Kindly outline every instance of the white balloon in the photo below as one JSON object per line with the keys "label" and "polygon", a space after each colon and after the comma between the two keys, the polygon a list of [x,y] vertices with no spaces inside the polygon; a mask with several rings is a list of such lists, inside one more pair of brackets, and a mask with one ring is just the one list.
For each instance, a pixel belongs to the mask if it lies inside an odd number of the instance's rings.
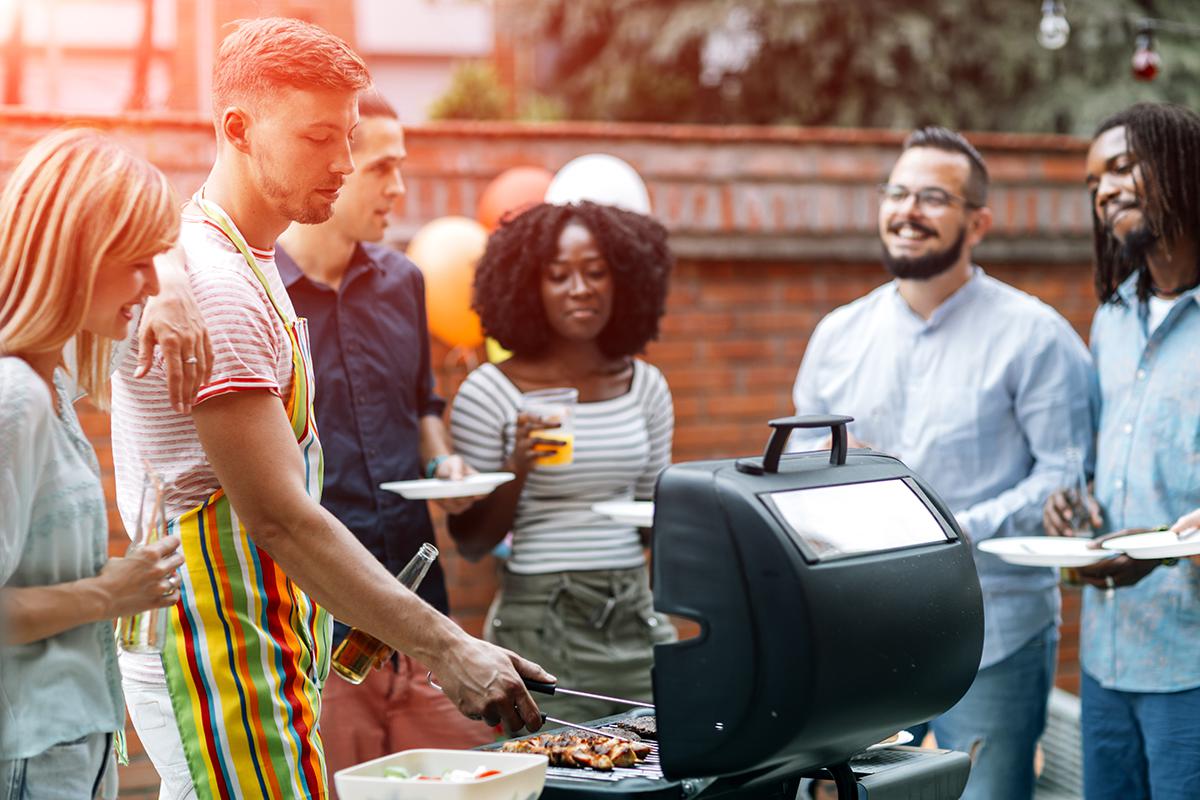
{"label": "white balloon", "polygon": [[585,200],[600,204],[609,205],[642,214],[650,214],[651,208],[649,195],[645,183],[635,169],[622,159],[608,154],[595,153],[578,157],[569,162],[559,170],[548,187],[544,198],[545,202],[560,205]]}

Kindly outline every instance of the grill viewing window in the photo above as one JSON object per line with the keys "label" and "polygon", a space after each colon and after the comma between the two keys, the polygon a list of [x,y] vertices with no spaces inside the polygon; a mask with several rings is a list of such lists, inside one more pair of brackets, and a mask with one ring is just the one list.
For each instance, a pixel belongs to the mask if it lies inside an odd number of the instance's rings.
{"label": "grill viewing window", "polygon": [[938,521],[933,510],[922,500],[908,481],[901,478],[855,484],[799,489],[760,495],[782,521],[810,560],[819,561],[843,556],[885,551],[917,545],[944,542],[952,536]]}

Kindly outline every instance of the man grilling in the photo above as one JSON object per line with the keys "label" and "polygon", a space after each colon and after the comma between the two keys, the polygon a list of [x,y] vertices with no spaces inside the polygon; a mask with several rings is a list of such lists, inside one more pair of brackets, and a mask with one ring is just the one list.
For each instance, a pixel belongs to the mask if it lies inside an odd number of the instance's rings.
{"label": "man grilling", "polygon": [[[884,265],[895,279],[824,318],[813,332],[792,392],[798,414],[851,414],[849,445],[893,453],[933,485],[973,544],[993,537],[1039,535],[1041,504],[1061,480],[1067,448],[1082,446],[1089,434],[1089,355],[1066,321],[1044,303],[987,275],[972,259],[972,251],[989,232],[993,217],[987,205],[988,173],[981,155],[960,133],[931,126],[912,132],[880,195],[879,223]],[[1035,747],[1043,728],[1056,657],[1059,598],[1053,571],[1007,565],[990,554],[975,553],[984,599],[986,639],[976,680],[959,703],[929,724],[940,746],[971,753],[974,767],[963,798],[1030,798],[1033,792]],[[822,447],[819,435],[798,431],[792,436],[792,450]],[[925,725],[914,731],[920,742]]]}
{"label": "man grilling", "polygon": [[[356,169],[347,177],[328,221],[314,225],[293,225],[280,237],[275,253],[281,277],[297,312],[309,320],[316,373],[316,405],[325,456],[323,504],[392,574],[398,573],[423,543],[434,543],[434,533],[425,501],[410,501],[378,488],[381,481],[433,477],[456,479],[474,471],[453,451],[441,414],[445,404],[434,392],[426,318],[424,281],[418,268],[401,253],[381,245],[389,210],[405,190],[400,168],[406,154],[404,133],[394,109],[376,90],[358,96],[359,123],[351,146]],[[330,773],[405,749],[428,747],[464,749],[494,741],[492,728],[462,716],[448,697],[427,682],[428,669],[407,654],[397,653],[356,687],[340,679],[325,683],[321,723]],[[444,574],[436,562],[420,587],[419,595],[442,613],[449,613]],[[469,498],[437,501],[447,512],[461,512],[473,502]],[[334,646],[348,633],[346,625],[335,621]]]}

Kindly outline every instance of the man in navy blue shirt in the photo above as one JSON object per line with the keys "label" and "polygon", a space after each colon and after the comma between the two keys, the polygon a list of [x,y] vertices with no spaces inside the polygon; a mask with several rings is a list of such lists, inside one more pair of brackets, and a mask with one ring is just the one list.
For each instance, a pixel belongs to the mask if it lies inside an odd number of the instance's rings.
{"label": "man in navy blue shirt", "polygon": [[[293,225],[279,240],[275,259],[298,316],[308,317],[316,374],[316,413],[326,460],[322,504],[351,530],[390,571],[398,573],[424,542],[433,542],[434,535],[425,501],[414,502],[378,488],[381,482],[427,477],[460,478],[472,471],[453,451],[442,417],[445,402],[434,392],[422,273],[401,253],[380,245],[392,205],[404,190],[400,169],[406,153],[403,132],[394,110],[375,92],[360,96],[360,120],[353,142],[354,173],[347,177],[328,221],[318,225]],[[463,717],[447,698],[427,684],[425,668],[400,653],[357,687],[332,676],[326,684],[321,722],[330,772],[413,746],[466,748],[494,740],[490,727]],[[441,563],[435,562],[417,593],[444,614],[449,610]],[[471,499],[439,501],[448,513],[459,513],[471,504]],[[338,622],[334,633],[335,646],[348,630]]]}

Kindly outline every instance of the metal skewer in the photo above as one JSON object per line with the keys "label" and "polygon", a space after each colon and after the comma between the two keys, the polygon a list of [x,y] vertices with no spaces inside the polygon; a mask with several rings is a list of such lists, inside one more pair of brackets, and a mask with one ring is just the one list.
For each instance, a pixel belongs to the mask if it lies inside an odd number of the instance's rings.
{"label": "metal skewer", "polygon": [[624,705],[654,709],[654,704],[645,702],[563,688],[557,686],[557,684],[534,681],[523,677],[524,684],[530,691],[548,695],[562,694],[615,703]]}
{"label": "metal skewer", "polygon": [[[613,734],[609,732],[550,716],[542,713],[541,717],[544,722],[550,722],[605,738],[634,743],[635,740]],[[553,690],[548,692],[542,687],[552,687],[556,685],[531,681],[527,679],[523,679],[530,691],[539,691],[546,694],[554,694]],[[444,692],[443,688],[433,679],[431,671],[427,675],[427,680],[430,685],[439,691]],[[567,691],[559,689],[564,693],[583,695],[584,693]],[[619,702],[634,702],[611,698],[602,698],[615,700]],[[604,697],[597,695],[584,695],[590,697]],[[637,705],[647,705],[642,702]],[[533,686],[529,686],[532,682]]]}
{"label": "metal skewer", "polygon": [[544,721],[555,723],[565,727],[582,731],[590,734],[608,739],[615,739],[621,741],[633,742],[633,740],[599,729],[593,728],[576,723],[542,714]]}

